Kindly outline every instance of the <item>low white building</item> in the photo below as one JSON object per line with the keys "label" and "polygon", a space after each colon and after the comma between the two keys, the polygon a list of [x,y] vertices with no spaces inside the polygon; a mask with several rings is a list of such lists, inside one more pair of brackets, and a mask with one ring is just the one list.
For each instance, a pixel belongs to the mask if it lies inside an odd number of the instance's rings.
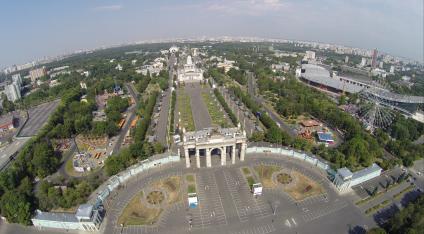
{"label": "low white building", "polygon": [[346,167],[338,169],[333,182],[338,190],[342,193],[347,192],[349,192],[352,187],[372,179],[381,175],[382,168],[377,165],[378,164],[373,163],[370,167],[365,168],[359,171],[353,173],[347,168]]}
{"label": "low white building", "polygon": [[306,51],[305,60],[315,60],[316,56],[315,57],[315,52],[313,51]]}
{"label": "low white building", "polygon": [[122,65],[118,64],[115,68],[116,70],[120,71],[124,70],[123,69]]}
{"label": "low white building", "polygon": [[148,75],[146,74],[155,75],[159,75],[160,71],[162,71],[164,68],[163,61],[165,61],[165,59],[160,57],[158,58],[157,58],[152,62],[150,64],[141,66],[140,68],[135,71],[137,74]]}
{"label": "low white building", "polygon": [[217,63],[217,68],[224,68],[225,73],[226,73],[232,68],[237,69],[238,71],[238,67],[234,66],[235,61],[231,60],[224,59],[224,61],[222,62]]}
{"label": "low white building", "polygon": [[84,231],[95,232],[99,231],[100,225],[103,219],[103,218],[98,209],[94,209],[94,206],[90,204],[83,204],[78,207],[77,213],[73,214],[69,213],[51,212],[43,212],[37,209],[35,217],[31,219],[34,226],[40,229],[45,228],[53,228],[71,230],[80,230]]}
{"label": "low white building", "polygon": [[290,64],[288,63],[281,63],[279,64],[273,64],[271,65],[271,69],[273,72],[282,71],[286,72],[289,71],[290,67]]}
{"label": "low white building", "polygon": [[169,52],[171,53],[175,53],[179,51],[179,48],[176,46],[172,46],[171,48],[170,46]]}

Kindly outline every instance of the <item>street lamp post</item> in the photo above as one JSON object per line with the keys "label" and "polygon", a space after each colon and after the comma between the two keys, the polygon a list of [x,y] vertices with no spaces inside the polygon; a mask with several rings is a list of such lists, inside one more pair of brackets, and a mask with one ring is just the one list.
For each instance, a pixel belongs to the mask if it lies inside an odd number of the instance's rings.
{"label": "street lamp post", "polygon": [[273,215],[275,215],[278,207],[280,205],[280,201],[279,200],[275,200],[273,203]]}
{"label": "street lamp post", "polygon": [[188,213],[186,216],[187,221],[189,225],[189,230],[191,230],[192,226],[192,214]]}

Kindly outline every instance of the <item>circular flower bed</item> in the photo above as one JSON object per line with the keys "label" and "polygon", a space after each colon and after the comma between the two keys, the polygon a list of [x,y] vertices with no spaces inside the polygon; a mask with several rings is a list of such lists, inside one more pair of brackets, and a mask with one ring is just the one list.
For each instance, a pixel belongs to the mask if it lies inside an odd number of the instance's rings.
{"label": "circular flower bed", "polygon": [[281,173],[279,174],[278,174],[276,179],[277,179],[278,182],[284,185],[290,184],[293,180],[293,179],[289,174],[285,173]]}
{"label": "circular flower bed", "polygon": [[146,198],[147,202],[153,205],[157,205],[161,203],[162,203],[165,198],[163,192],[159,191],[153,191],[149,193]]}

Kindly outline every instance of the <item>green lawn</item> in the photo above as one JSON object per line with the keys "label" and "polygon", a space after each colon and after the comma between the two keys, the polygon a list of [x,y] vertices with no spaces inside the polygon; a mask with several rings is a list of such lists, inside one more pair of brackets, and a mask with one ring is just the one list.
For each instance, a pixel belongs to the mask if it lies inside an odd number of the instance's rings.
{"label": "green lawn", "polygon": [[195,175],[187,175],[186,177],[186,181],[192,183],[195,181],[194,176]]}
{"label": "green lawn", "polygon": [[189,186],[188,184],[188,193],[196,193],[196,188],[194,184],[190,184]]}
{"label": "green lawn", "polygon": [[384,200],[383,202],[372,207],[366,210],[365,213],[368,215],[370,215],[387,206],[392,203],[388,200]]}
{"label": "green lawn", "polygon": [[256,183],[253,177],[250,176],[246,178],[250,189],[252,189],[254,183],[255,184]]}
{"label": "green lawn", "polygon": [[181,124],[184,128],[185,126],[186,131],[194,131],[195,127],[191,108],[190,97],[184,90],[184,88],[179,88],[177,94],[177,105],[178,111],[181,115]]}
{"label": "green lawn", "polygon": [[225,116],[223,108],[221,106],[218,101],[213,98],[212,94],[208,91],[202,91],[202,93],[201,93],[203,101],[206,105],[213,124],[224,128],[231,127],[232,125],[227,119]]}
{"label": "green lawn", "polygon": [[244,175],[250,175],[251,173],[249,168],[245,167],[243,167],[242,170]]}

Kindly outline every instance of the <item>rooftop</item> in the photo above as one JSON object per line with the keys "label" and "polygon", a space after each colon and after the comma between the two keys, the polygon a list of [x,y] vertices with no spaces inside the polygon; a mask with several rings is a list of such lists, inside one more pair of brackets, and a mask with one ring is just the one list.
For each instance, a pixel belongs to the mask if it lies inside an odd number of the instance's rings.
{"label": "rooftop", "polygon": [[302,125],[305,127],[310,127],[319,126],[320,124],[318,121],[314,120],[304,120],[306,121],[302,121],[301,124]]}
{"label": "rooftop", "polygon": [[346,82],[340,81],[340,79],[333,78],[330,76],[330,72],[323,67],[317,65],[309,64],[303,64],[301,69],[305,69],[305,72],[301,75],[304,79],[330,87],[339,90],[345,90],[346,92],[353,93],[357,93],[361,91],[364,87],[363,87]]}
{"label": "rooftop", "polygon": [[83,204],[79,206],[75,215],[75,217],[79,218],[80,219],[90,219],[93,209],[93,205],[89,204]]}
{"label": "rooftop", "polygon": [[380,171],[383,169],[376,164],[374,162],[372,165],[368,167],[354,173],[352,179],[354,179],[359,178],[368,174],[374,173],[375,172]]}
{"label": "rooftop", "polygon": [[332,134],[328,133],[321,132],[317,132],[319,140],[322,141],[330,142],[334,141]]}
{"label": "rooftop", "polygon": [[353,174],[348,168],[344,167],[342,168],[341,168],[337,170],[337,174],[339,174],[343,179],[348,178],[353,176]]}
{"label": "rooftop", "polygon": [[38,220],[54,221],[61,222],[78,222],[78,220],[73,213],[65,213],[47,212],[43,212],[37,209],[36,214],[33,219]]}

